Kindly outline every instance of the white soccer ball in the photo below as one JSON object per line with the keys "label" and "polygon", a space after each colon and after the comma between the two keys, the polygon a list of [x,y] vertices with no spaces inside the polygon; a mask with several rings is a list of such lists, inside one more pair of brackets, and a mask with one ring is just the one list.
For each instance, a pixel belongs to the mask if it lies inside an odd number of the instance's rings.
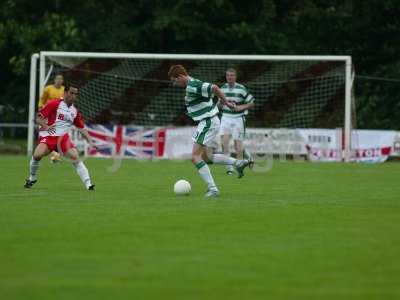
{"label": "white soccer ball", "polygon": [[174,186],[174,192],[175,194],[180,196],[181,195],[188,195],[191,191],[191,186],[189,182],[181,179],[176,182]]}

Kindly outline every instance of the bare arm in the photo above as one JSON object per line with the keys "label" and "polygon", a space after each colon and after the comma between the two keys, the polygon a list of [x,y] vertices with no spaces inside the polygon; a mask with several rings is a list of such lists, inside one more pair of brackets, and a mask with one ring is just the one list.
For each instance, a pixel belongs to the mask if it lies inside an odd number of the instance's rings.
{"label": "bare arm", "polygon": [[217,104],[217,105],[219,109],[222,109],[223,105],[221,100],[219,98]]}
{"label": "bare arm", "polygon": [[233,109],[235,106],[235,104],[231,102],[226,99],[225,95],[217,85],[213,84],[212,86],[212,90],[214,94],[218,97],[222,105],[225,105]]}
{"label": "bare arm", "polygon": [[43,131],[47,131],[51,134],[54,134],[56,130],[55,131],[55,126],[54,124],[49,126],[48,124],[47,126],[47,120],[45,118],[44,119],[40,113],[38,113],[36,119],[36,123],[41,127],[39,128]]}
{"label": "bare arm", "polygon": [[79,131],[85,139],[89,144],[92,147],[96,148],[96,146],[93,142],[91,137],[87,130],[88,129],[82,128],[78,128]]}
{"label": "bare arm", "polygon": [[238,105],[233,109],[237,112],[239,112],[247,110],[254,107],[255,106],[254,103],[249,103],[247,104]]}
{"label": "bare arm", "polygon": [[43,118],[40,113],[38,113],[36,118],[36,122],[42,129],[43,130],[48,130],[49,126],[48,127],[46,119]]}

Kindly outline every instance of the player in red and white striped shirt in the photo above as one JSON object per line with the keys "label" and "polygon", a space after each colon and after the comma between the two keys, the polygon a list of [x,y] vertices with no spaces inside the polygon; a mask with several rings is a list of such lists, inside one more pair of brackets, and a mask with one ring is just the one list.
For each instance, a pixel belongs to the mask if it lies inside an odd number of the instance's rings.
{"label": "player in red and white striped shirt", "polygon": [[31,188],[37,181],[37,172],[42,158],[53,151],[56,151],[65,156],[71,159],[72,163],[85,186],[89,190],[94,190],[94,186],[91,181],[88,170],[84,164],[79,159],[79,154],[75,146],[71,141],[68,133],[73,125],[79,129],[83,136],[89,143],[93,147],[95,147],[88,132],[85,128],[84,122],[80,113],[74,105],[76,99],[78,94],[78,88],[71,86],[65,86],[63,98],[50,100],[38,113],[36,121],[40,125],[39,134],[39,143],[35,150],[30,163],[30,175],[25,184],[25,188]]}

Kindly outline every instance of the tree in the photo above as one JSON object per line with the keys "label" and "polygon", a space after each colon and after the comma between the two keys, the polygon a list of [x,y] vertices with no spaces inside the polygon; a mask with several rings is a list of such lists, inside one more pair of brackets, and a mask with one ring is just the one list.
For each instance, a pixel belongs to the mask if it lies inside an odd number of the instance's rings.
{"label": "tree", "polygon": [[[347,1],[339,0],[261,0],[257,1],[221,0],[174,1],[150,0],[59,1],[39,0],[34,2],[26,0],[5,0],[0,5],[0,104],[11,103],[17,110],[26,108],[28,93],[29,58],[31,54],[43,50],[82,51],[200,53],[251,54],[313,54],[352,55],[357,74],[381,77],[398,78],[400,43],[400,8],[396,0]],[[387,83],[356,78],[356,97],[358,105],[358,125],[364,128],[400,128],[399,108],[400,84],[395,82]],[[9,120],[26,121],[26,112],[17,117],[14,112],[9,114]]]}

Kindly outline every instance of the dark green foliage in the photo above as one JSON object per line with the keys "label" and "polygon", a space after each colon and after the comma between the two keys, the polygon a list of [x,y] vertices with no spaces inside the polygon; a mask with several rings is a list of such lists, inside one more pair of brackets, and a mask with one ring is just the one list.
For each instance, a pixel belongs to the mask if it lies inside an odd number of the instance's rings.
{"label": "dark green foliage", "polygon": [[[11,102],[20,112],[8,112],[6,121],[25,121],[26,115],[30,55],[41,50],[129,52],[256,54],[293,54],[352,55],[357,74],[380,77],[399,78],[400,28],[400,4],[398,0],[345,1],[335,0],[326,1],[310,0],[293,1],[285,0],[235,1],[220,0],[140,1],[92,1],[49,1],[7,0],[0,3],[0,105]],[[364,128],[387,128],[400,129],[400,83],[356,78],[357,126]]]}

